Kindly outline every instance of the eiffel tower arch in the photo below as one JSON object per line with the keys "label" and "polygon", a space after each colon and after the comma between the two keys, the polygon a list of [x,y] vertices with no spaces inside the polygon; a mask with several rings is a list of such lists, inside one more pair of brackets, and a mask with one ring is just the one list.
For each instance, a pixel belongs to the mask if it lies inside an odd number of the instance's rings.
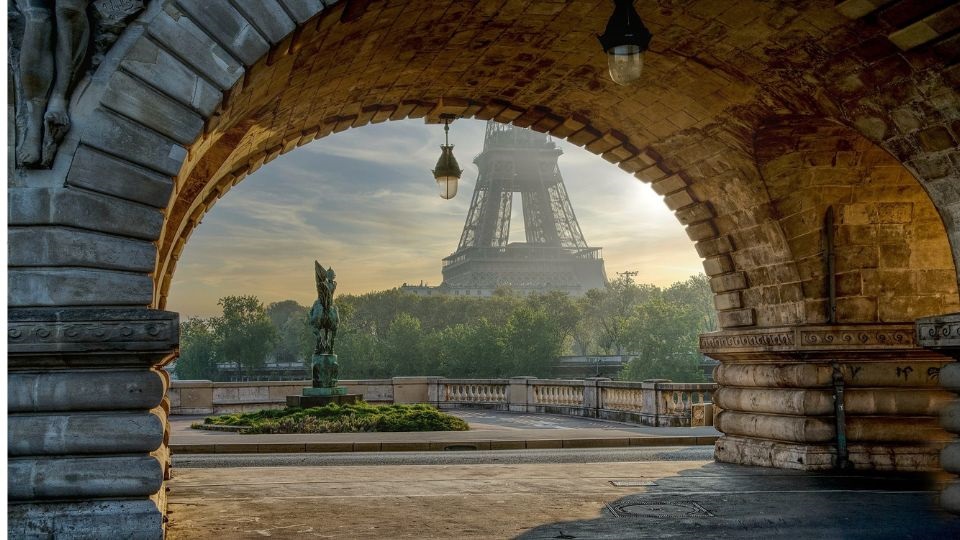
{"label": "eiffel tower arch", "polygon": [[[600,248],[588,246],[574,213],[558,164],[558,159],[562,152],[548,135],[491,121],[487,124],[483,151],[475,160],[479,173],[464,227],[456,252],[443,259],[443,284],[439,287],[444,293],[488,296],[498,287],[508,287],[521,293],[557,290],[580,296],[590,289],[604,287],[607,280]],[[524,242],[510,242],[511,219],[515,193],[520,195],[525,234]]]}

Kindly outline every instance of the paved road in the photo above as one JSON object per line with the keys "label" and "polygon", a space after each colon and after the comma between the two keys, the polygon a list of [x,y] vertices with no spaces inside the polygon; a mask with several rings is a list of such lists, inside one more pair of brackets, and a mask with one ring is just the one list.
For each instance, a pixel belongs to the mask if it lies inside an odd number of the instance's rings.
{"label": "paved road", "polygon": [[470,425],[471,430],[460,432],[280,434],[272,435],[247,435],[234,432],[195,430],[190,428],[191,424],[203,421],[199,416],[171,416],[171,443],[174,454],[237,453],[391,451],[413,451],[442,450],[455,447],[472,447],[477,450],[497,450],[546,448],[656,446],[711,445],[719,433],[712,427],[683,428],[679,427],[654,427],[584,418],[555,415],[527,414],[481,410],[455,410],[450,412],[466,420]]}
{"label": "paved road", "polygon": [[[214,456],[203,468],[175,467],[169,495],[170,539],[219,538],[344,538],[383,539],[406,538],[477,539],[522,538],[526,539],[753,538],[795,540],[822,538],[960,538],[960,519],[936,511],[934,486],[919,476],[888,475],[820,474],[716,464],[708,460],[683,460],[683,452],[701,453],[701,449],[667,448],[652,450],[627,450],[626,461],[614,461],[624,450],[440,453],[411,455],[418,460],[482,456],[488,463],[405,464],[406,456],[395,454],[339,455],[343,460],[374,459],[376,464],[323,462],[319,464],[284,462],[290,456],[250,456],[265,460],[257,466],[238,467],[246,457]],[[528,454],[545,462],[514,463],[509,456]],[[583,463],[559,462],[560,457],[583,453],[578,459],[603,460]],[[508,462],[491,461],[499,456]]]}
{"label": "paved road", "polygon": [[591,463],[649,461],[692,461],[713,459],[713,446],[690,446],[652,448],[640,447],[589,449],[474,451],[421,452],[360,452],[338,453],[274,454],[218,454],[174,455],[174,467],[181,468],[277,467],[298,467],[420,465],[518,464],[557,463]]}

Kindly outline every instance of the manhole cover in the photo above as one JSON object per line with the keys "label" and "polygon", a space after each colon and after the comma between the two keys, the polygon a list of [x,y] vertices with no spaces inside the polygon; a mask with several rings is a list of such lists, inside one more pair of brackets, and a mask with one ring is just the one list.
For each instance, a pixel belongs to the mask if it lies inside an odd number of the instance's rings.
{"label": "manhole cover", "polygon": [[618,517],[672,518],[683,517],[712,516],[714,515],[697,503],[693,502],[632,502],[614,506],[608,505],[608,510],[614,515]]}
{"label": "manhole cover", "polygon": [[634,487],[653,486],[657,485],[654,481],[634,480],[613,480],[609,482],[616,487]]}

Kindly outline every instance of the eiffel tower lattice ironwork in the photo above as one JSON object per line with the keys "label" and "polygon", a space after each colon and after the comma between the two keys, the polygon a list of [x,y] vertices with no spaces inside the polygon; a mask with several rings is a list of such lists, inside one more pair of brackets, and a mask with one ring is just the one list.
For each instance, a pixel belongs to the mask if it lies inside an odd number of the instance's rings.
{"label": "eiffel tower lattice ironwork", "polygon": [[[475,160],[479,173],[461,238],[456,252],[443,260],[444,287],[470,294],[488,295],[497,287],[506,286],[522,292],[561,290],[579,295],[590,289],[604,286],[606,279],[599,248],[589,247],[577,221],[558,166],[558,159],[562,152],[547,135],[491,121],[487,123],[483,151]],[[520,193],[526,242],[509,242],[514,195]]]}

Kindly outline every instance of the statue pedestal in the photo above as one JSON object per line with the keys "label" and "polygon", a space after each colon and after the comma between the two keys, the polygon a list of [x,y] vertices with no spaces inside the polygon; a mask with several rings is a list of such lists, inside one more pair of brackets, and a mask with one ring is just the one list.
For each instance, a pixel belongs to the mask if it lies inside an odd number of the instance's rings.
{"label": "statue pedestal", "polygon": [[287,407],[293,407],[306,408],[319,407],[333,403],[341,404],[356,403],[362,401],[362,395],[356,394],[347,394],[345,386],[331,389],[309,388],[304,388],[304,393],[308,390],[344,390],[340,394],[287,396]]}
{"label": "statue pedestal", "polygon": [[332,403],[343,404],[354,403],[362,401],[362,395],[358,394],[348,394],[345,386],[333,386],[331,387],[306,387],[302,389],[302,395],[287,396],[287,406],[292,407],[307,408],[323,406]]}

